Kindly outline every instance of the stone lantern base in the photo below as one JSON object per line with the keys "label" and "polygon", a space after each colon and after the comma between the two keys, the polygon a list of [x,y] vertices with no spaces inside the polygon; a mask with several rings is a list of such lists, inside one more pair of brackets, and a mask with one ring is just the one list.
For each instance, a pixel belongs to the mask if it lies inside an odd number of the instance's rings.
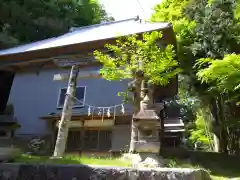
{"label": "stone lantern base", "polygon": [[141,153],[157,153],[155,154],[159,153],[160,147],[160,142],[156,142],[142,141],[137,141],[136,140],[135,145],[136,152]]}
{"label": "stone lantern base", "polygon": [[153,168],[166,167],[166,163],[163,158],[162,158],[155,153],[141,152],[143,153],[137,153],[133,154],[129,153],[123,154],[122,159],[122,160],[126,161],[130,161],[132,166],[132,168]]}
{"label": "stone lantern base", "polygon": [[140,168],[147,167],[152,168],[165,167],[166,165],[165,161],[158,155],[160,148],[160,142],[139,141],[138,141],[137,142],[136,140],[135,145],[136,154],[124,154],[122,158],[125,160],[130,161],[131,161],[133,169],[134,168]]}

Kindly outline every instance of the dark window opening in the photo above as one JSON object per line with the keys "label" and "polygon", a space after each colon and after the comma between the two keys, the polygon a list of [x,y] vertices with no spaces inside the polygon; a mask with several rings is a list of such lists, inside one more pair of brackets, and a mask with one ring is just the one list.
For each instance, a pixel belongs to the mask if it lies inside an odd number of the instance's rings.
{"label": "dark window opening", "polygon": [[5,114],[5,110],[7,105],[8,100],[12,85],[14,77],[14,73],[13,72],[5,71],[0,71],[0,93],[1,91],[0,98],[0,114]]}
{"label": "dark window opening", "polygon": [[[81,138],[81,134],[80,130],[76,131],[72,131],[70,130],[69,132],[67,144],[67,150],[70,151],[77,151],[81,150],[92,151],[107,151],[111,149],[111,142],[112,132],[109,130],[84,130],[84,136],[85,137]],[[84,140],[83,141],[83,142],[80,141]]]}
{"label": "dark window opening", "polygon": [[170,148],[174,148],[179,146],[180,144],[180,138],[178,137],[164,137],[164,140],[162,142],[162,147]]}
{"label": "dark window opening", "polygon": [[76,150],[81,150],[81,133],[78,131],[69,131],[68,135],[67,144],[67,150],[71,151]]}
{"label": "dark window opening", "polygon": [[98,139],[98,135],[99,131],[92,130],[89,130],[85,131],[84,145],[84,149],[89,150],[97,150],[98,148],[99,141]]}
{"label": "dark window opening", "polygon": [[[82,107],[84,106],[85,96],[86,87],[84,86],[80,87],[80,86],[76,88],[76,92],[75,97],[78,99],[76,100],[75,100],[73,108],[74,107]],[[58,101],[58,108],[63,108],[64,103],[67,90],[67,88],[64,88],[60,89],[60,91]]]}
{"label": "dark window opening", "polygon": [[8,135],[7,131],[0,131],[0,137],[6,137]]}

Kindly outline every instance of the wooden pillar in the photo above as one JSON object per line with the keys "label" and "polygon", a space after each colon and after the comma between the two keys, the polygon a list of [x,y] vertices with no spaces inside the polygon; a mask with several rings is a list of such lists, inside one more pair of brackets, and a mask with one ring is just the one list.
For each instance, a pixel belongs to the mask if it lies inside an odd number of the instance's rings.
{"label": "wooden pillar", "polygon": [[82,153],[84,149],[84,145],[85,133],[84,125],[84,121],[82,121],[82,127],[80,129],[80,139],[81,143],[80,141],[81,145],[81,153]]}
{"label": "wooden pillar", "polygon": [[73,65],[71,69],[68,85],[67,91],[67,95],[65,97],[64,105],[63,107],[61,119],[58,128],[58,132],[55,147],[53,155],[53,157],[62,157],[65,151],[68,134],[68,124],[71,119],[72,113],[72,107],[74,103],[74,99],[73,98],[75,95],[77,77],[79,72],[79,67],[78,67],[75,65]]}

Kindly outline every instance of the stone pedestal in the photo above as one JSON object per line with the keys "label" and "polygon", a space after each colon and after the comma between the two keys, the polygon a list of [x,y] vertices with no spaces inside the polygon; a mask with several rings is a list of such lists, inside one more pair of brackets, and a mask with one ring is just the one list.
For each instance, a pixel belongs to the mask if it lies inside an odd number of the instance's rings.
{"label": "stone pedestal", "polygon": [[160,158],[158,154],[159,154],[160,146],[159,137],[154,135],[158,134],[157,129],[153,129],[153,127],[150,129],[141,130],[141,128],[139,128],[139,141],[136,141],[135,144],[135,149],[137,153],[132,159],[130,158],[131,162],[132,160],[132,165],[134,168],[147,167],[155,168],[158,167],[163,167],[166,165],[165,164],[164,160]]}
{"label": "stone pedestal", "polygon": [[155,153],[157,154],[159,152],[160,148],[160,142],[142,141],[136,141],[135,144],[136,152],[141,153]]}

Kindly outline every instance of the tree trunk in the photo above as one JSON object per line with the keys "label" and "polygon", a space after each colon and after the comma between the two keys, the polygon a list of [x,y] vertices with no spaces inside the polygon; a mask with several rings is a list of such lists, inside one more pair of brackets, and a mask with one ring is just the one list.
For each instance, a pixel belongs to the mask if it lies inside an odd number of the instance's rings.
{"label": "tree trunk", "polygon": [[217,134],[213,134],[213,138],[214,148],[214,152],[220,152],[219,147],[220,147],[219,144],[219,138],[215,135]]}
{"label": "tree trunk", "polygon": [[228,134],[225,128],[226,127],[221,127],[220,136],[219,147],[219,151],[223,153],[228,154],[228,147],[227,149],[228,145]]}
{"label": "tree trunk", "polygon": [[218,124],[218,117],[216,101],[217,100],[214,99],[210,100],[210,111],[212,115],[212,119],[211,126],[212,132],[213,134],[214,152],[219,152],[219,134],[217,126]]}
{"label": "tree trunk", "polygon": [[74,99],[73,98],[75,95],[76,88],[77,78],[79,71],[79,67],[75,66],[72,66],[69,79],[68,86],[63,108],[62,113],[61,119],[58,128],[58,132],[56,141],[55,148],[53,155],[53,157],[62,157],[65,151],[68,134],[68,124],[71,119],[72,113],[72,107],[74,103]]}
{"label": "tree trunk", "polygon": [[223,98],[221,95],[217,100],[218,112],[220,132],[219,133],[220,140],[219,143],[219,148],[220,152],[225,153],[227,154],[228,152],[227,145],[228,147],[228,133],[226,129],[227,128],[225,122],[224,124],[225,118],[224,107]]}
{"label": "tree trunk", "polygon": [[213,127],[214,139],[214,150],[218,152],[227,153],[228,153],[227,145],[228,145],[227,133],[226,128],[224,122],[225,117],[224,116],[224,106],[222,97],[221,96],[216,99],[213,99],[211,103],[211,111],[214,118],[214,121],[212,127]]}
{"label": "tree trunk", "polygon": [[213,119],[212,126],[211,124],[212,128],[212,131],[214,135],[213,134],[214,147],[214,151],[217,152],[221,152],[221,135],[220,137],[221,131],[221,116],[219,107],[220,105],[218,100],[214,98],[212,98],[210,105],[211,103],[211,111]]}
{"label": "tree trunk", "polygon": [[[132,115],[136,115],[139,112],[140,108],[140,103],[141,99],[140,95],[141,89],[141,79],[136,77],[134,81],[134,93],[133,91],[134,95],[133,100],[134,103],[133,108],[134,112],[133,112],[134,114]],[[134,121],[132,117],[131,128],[131,137],[129,149],[129,153],[135,153],[136,151],[135,147],[135,143],[138,139],[138,131],[137,126],[136,126]]]}

